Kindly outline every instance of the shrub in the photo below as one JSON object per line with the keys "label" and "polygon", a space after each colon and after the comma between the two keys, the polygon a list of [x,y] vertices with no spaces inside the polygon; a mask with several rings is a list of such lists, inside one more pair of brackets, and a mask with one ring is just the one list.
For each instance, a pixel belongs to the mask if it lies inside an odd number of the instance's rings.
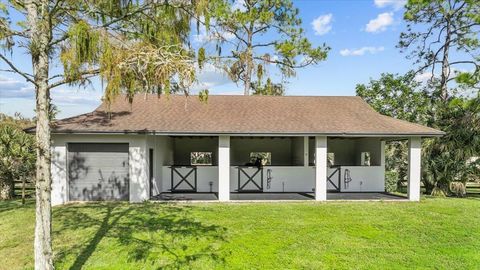
{"label": "shrub", "polygon": [[385,174],[385,190],[388,192],[393,192],[397,191],[398,184],[399,178],[399,174],[395,171],[387,171]]}
{"label": "shrub", "polygon": [[446,193],[445,192],[442,188],[436,187],[434,187],[431,193],[432,196],[441,197],[446,197]]}

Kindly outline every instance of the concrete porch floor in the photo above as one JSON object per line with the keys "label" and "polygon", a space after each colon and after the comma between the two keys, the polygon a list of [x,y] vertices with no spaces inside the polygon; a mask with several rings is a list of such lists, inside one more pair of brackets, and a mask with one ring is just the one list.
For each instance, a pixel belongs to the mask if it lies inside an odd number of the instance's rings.
{"label": "concrete porch floor", "polygon": [[[308,193],[286,192],[284,193],[267,192],[263,193],[230,193],[230,200],[235,201],[291,201],[314,200],[314,193]],[[407,200],[406,197],[384,192],[355,192],[349,193],[345,192],[341,193],[337,192],[327,193],[327,200],[335,201],[350,200],[354,201],[383,200],[392,201],[390,200],[400,201]],[[175,193],[165,192],[153,197],[151,201],[216,201],[218,198],[216,193],[204,193],[200,192],[196,193]]]}

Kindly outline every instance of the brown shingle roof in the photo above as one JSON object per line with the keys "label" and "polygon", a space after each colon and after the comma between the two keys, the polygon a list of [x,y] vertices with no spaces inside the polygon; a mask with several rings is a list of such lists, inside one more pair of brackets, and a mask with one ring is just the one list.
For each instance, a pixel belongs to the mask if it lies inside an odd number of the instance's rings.
{"label": "brown shingle roof", "polygon": [[53,129],[53,133],[127,133],[150,132],[172,134],[301,134],[350,135],[414,135],[431,136],[442,135],[443,132],[427,127],[381,115],[376,112],[359,97],[286,96],[282,97],[262,96],[232,96],[210,95],[207,102],[203,103],[195,96],[186,97],[173,95],[168,98],[164,96],[159,98],[155,95],[137,95],[131,104],[123,97],[117,98],[111,106],[110,110],[112,117],[108,118],[105,104],[101,105],[93,112],[57,121]]}

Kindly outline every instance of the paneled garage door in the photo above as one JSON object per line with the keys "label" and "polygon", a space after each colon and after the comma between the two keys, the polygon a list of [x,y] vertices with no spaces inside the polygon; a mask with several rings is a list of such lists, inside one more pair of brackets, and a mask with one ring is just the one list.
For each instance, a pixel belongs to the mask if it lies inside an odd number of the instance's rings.
{"label": "paneled garage door", "polygon": [[68,143],[68,175],[69,197],[69,201],[86,201],[109,200],[129,200],[129,185],[128,144],[120,143]]}

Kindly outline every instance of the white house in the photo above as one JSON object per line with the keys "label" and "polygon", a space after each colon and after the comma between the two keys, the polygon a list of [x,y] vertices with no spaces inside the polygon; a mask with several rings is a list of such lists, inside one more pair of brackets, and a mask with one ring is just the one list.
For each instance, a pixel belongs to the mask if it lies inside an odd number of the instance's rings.
{"label": "white house", "polygon": [[250,198],[282,199],[301,198],[327,201],[327,194],[382,194],[385,190],[385,140],[409,140],[409,168],[408,199],[418,202],[420,195],[421,138],[444,135],[441,131],[378,114],[359,97],[251,96],[209,96],[208,102],[201,102],[197,97],[144,95],[137,95],[131,104],[123,97],[117,98],[109,108],[104,103],[93,112],[54,122],[52,133],[53,142],[52,153],[52,204],[60,204],[70,201],[99,200],[128,200],[132,202],[168,199],[214,199],[222,201]]}

